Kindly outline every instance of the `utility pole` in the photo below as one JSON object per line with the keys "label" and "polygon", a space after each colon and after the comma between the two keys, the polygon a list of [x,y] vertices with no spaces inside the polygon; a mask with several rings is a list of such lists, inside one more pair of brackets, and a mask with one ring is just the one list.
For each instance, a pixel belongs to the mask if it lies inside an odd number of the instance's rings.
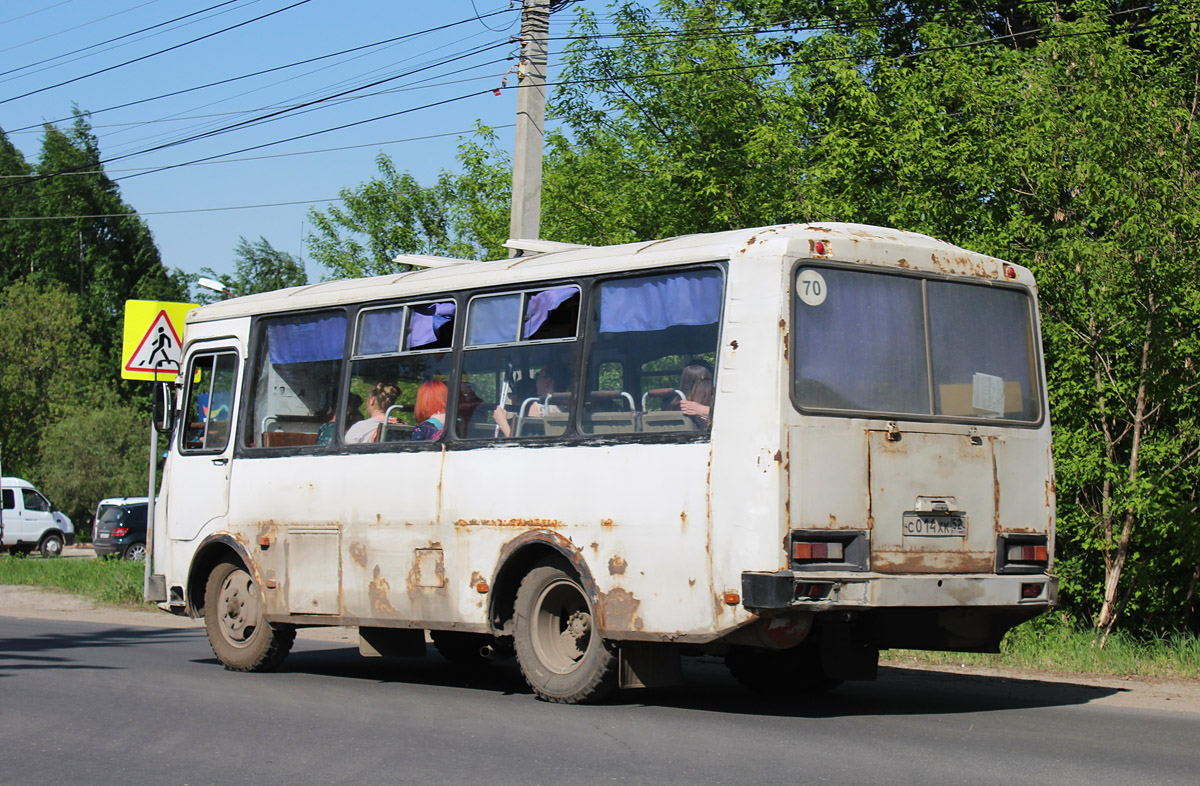
{"label": "utility pole", "polygon": [[[551,0],[523,0],[518,75],[517,105],[510,229],[510,238],[535,239],[539,237],[540,219],[546,86],[547,43]],[[512,249],[510,257],[521,253]]]}

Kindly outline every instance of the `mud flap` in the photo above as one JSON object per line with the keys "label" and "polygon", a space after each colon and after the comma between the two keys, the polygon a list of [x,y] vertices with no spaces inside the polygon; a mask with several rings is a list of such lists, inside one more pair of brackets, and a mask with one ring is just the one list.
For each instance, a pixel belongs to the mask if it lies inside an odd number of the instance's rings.
{"label": "mud flap", "polygon": [[678,645],[650,643],[623,643],[618,647],[619,665],[619,688],[648,688],[677,686],[682,683],[680,649]]}

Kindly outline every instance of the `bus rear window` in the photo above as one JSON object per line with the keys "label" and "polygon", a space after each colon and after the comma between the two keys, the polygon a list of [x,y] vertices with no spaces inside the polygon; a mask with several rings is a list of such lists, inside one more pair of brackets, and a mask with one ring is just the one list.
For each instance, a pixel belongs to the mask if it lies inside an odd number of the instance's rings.
{"label": "bus rear window", "polygon": [[804,267],[798,271],[794,293],[795,401],[806,409],[971,419],[982,418],[1035,422],[1040,418],[1030,298],[1017,289],[836,268]]}

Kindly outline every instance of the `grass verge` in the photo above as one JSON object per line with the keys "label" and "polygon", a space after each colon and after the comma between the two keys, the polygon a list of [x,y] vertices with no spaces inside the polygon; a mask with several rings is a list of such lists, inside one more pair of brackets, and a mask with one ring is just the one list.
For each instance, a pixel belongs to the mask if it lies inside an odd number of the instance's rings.
{"label": "grass verge", "polygon": [[918,664],[933,665],[957,665],[1038,671],[1066,672],[1089,675],[1184,680],[1200,679],[1200,637],[1184,634],[1166,634],[1148,639],[1136,639],[1120,631],[1110,635],[1102,649],[1099,637],[1090,630],[1079,630],[1062,614],[1050,614],[1018,626],[1006,635],[997,654],[952,653],[903,650],[892,650],[885,653],[882,660],[892,665]]}
{"label": "grass verge", "polygon": [[153,608],[152,604],[143,603],[143,590],[144,563],[110,559],[64,559],[5,555],[0,557],[0,584],[33,586],[59,589],[82,595],[98,602],[126,606]]}

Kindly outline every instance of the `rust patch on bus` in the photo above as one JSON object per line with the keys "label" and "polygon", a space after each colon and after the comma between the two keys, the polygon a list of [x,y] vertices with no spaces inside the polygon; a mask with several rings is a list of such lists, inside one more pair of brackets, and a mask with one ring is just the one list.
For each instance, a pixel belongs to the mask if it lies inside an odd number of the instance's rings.
{"label": "rust patch on bus", "polygon": [[516,527],[537,529],[550,528],[560,528],[564,526],[563,522],[555,520],[535,519],[460,519],[455,522],[455,526],[462,527],[474,526],[507,528]]}
{"label": "rust patch on bus", "polygon": [[909,269],[910,265],[905,258],[900,258],[897,262],[897,267],[904,269]]}
{"label": "rust patch on bus", "polygon": [[470,581],[470,587],[473,589],[477,589],[481,584],[486,585],[488,582],[487,578],[477,571],[472,573]]}
{"label": "rust patch on bus", "polygon": [[355,542],[350,545],[349,552],[351,557],[359,566],[365,568],[366,566],[366,547],[361,543]]}
{"label": "rust patch on bus", "polygon": [[613,527],[613,520],[610,518],[606,518],[601,520],[600,524],[602,528],[608,529]]}
{"label": "rust patch on bus", "polygon": [[626,572],[627,564],[621,556],[615,555],[608,561],[608,568],[610,575],[622,575]]}
{"label": "rust patch on bus", "polygon": [[932,265],[939,271],[953,274],[964,275],[993,279],[998,277],[997,272],[989,269],[987,264],[984,260],[962,256],[947,257],[937,253],[932,253],[931,258]]}
{"label": "rust patch on bus", "polygon": [[368,593],[371,606],[374,613],[381,616],[395,615],[396,611],[391,604],[388,595],[390,591],[390,584],[381,574],[381,566],[375,565],[373,573],[373,577],[368,586]]}
{"label": "rust patch on bus", "polygon": [[686,510],[680,512],[681,528],[682,530],[686,531],[687,523],[688,518]]}
{"label": "rust patch on bus", "polygon": [[994,511],[994,531],[998,533],[1001,532],[1001,493],[995,449],[995,438],[989,437],[991,452],[992,456]]}
{"label": "rust patch on bus", "polygon": [[599,593],[598,603],[600,615],[602,622],[602,628],[609,630],[628,630],[634,627],[634,617],[640,602],[632,593],[625,589],[618,587],[607,593]]}
{"label": "rust patch on bus", "polygon": [[872,568],[880,572],[902,574],[929,573],[992,573],[995,567],[993,554],[984,552],[937,551],[873,551],[871,557]]}

